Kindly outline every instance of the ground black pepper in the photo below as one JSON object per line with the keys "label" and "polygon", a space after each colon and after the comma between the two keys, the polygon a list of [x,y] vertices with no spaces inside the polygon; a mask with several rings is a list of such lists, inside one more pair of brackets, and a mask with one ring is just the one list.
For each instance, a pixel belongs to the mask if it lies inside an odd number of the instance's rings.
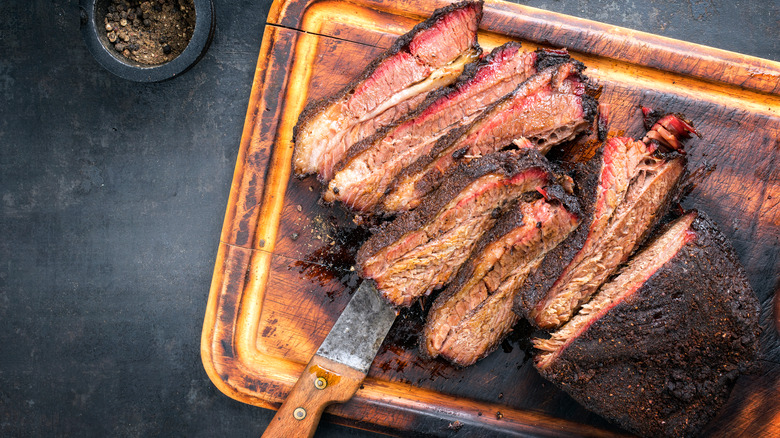
{"label": "ground black pepper", "polygon": [[158,65],[172,60],[184,51],[194,31],[196,14],[193,0],[110,0],[104,20],[106,37],[115,50],[128,59],[147,65]]}

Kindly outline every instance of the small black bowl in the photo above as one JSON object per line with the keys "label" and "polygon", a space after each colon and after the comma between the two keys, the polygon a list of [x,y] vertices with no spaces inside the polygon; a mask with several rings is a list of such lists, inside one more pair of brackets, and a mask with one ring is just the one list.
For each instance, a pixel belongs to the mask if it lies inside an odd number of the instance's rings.
{"label": "small black bowl", "polygon": [[108,0],[80,0],[81,29],[82,35],[91,53],[102,66],[113,74],[128,80],[139,82],[156,82],[165,80],[182,74],[195,64],[207,50],[213,36],[215,25],[215,14],[212,0],[193,0],[196,14],[195,28],[188,44],[182,53],[172,60],[162,64],[151,66],[142,64],[126,58],[114,50],[109,42],[103,29],[102,17],[107,9]]}

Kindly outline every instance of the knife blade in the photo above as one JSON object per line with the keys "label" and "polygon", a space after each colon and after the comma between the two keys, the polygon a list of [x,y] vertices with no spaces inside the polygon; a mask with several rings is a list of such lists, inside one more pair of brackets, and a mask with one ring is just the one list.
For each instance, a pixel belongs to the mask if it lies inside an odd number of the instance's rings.
{"label": "knife blade", "polygon": [[334,403],[342,403],[347,401],[353,396],[364,380],[379,349],[398,313],[396,309],[379,294],[373,280],[364,280],[355,292],[344,310],[308,364],[262,436],[269,437],[313,436],[320,418],[326,407]]}

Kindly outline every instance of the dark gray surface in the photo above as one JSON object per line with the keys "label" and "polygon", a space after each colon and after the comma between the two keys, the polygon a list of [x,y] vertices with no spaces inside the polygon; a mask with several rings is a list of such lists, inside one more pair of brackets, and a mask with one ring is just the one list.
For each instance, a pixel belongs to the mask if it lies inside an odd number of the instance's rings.
{"label": "dark gray surface", "polygon": [[[218,241],[269,2],[215,0],[218,27],[211,47],[199,64],[179,78],[159,84],[132,83],[112,76],[91,57],[80,36],[77,1],[0,1],[0,195],[2,199],[0,254],[0,436],[76,436],[249,437],[259,435],[274,412],[238,403],[217,391],[204,373],[199,356],[200,334]],[[530,1],[521,3],[780,61],[780,2],[715,1],[579,1]],[[317,437],[362,437],[375,435],[324,423]]]}

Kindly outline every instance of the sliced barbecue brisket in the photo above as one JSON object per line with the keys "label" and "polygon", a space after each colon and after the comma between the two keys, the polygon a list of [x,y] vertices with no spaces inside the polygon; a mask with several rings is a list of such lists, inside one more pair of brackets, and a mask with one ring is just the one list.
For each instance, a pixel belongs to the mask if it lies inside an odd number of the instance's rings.
{"label": "sliced barbecue brisket", "polygon": [[373,208],[394,178],[400,171],[421,156],[429,153],[436,141],[450,130],[470,123],[491,104],[510,92],[536,71],[537,52],[521,52],[519,43],[511,42],[495,49],[478,63],[470,64],[460,79],[450,87],[444,88],[434,93],[420,106],[422,110],[416,111],[396,126],[365,139],[351,146],[345,157],[336,167],[336,172],[322,197],[328,202],[338,200],[358,211],[366,212]]}
{"label": "sliced barbecue brisket", "polygon": [[595,182],[592,173],[581,180],[581,200],[585,214],[584,221],[570,239],[550,253],[543,269],[532,275],[518,294],[516,310],[540,328],[555,328],[570,318],[577,310],[632,253],[647,235],[650,229],[665,212],[679,190],[680,183],[685,172],[686,158],[675,152],[662,154],[654,143],[648,144],[626,138],[612,138],[607,141],[600,152],[591,160],[590,173],[597,166]]}
{"label": "sliced barbecue brisket", "polygon": [[396,306],[408,306],[415,300],[448,283],[468,256],[478,239],[493,226],[503,210],[528,193],[553,183],[559,176],[544,157],[533,150],[511,151],[495,154],[464,164],[453,171],[439,190],[431,194],[417,210],[400,215],[391,222],[386,222],[360,249],[357,256],[357,265],[360,277],[373,279],[382,295]]}
{"label": "sliced barbecue brisket", "polygon": [[613,280],[605,284],[598,293],[576,316],[545,340],[537,339],[533,342],[541,352],[534,361],[542,375],[556,384],[589,409],[642,436],[693,436],[714,416],[726,401],[737,376],[748,368],[758,352],[758,303],[731,245],[709,220],[700,213],[690,212],[674,222],[629,262]]}
{"label": "sliced barbecue brisket", "polygon": [[398,38],[391,48],[368,66],[356,80],[331,97],[309,104],[301,114],[294,130],[295,150],[293,160],[294,170],[298,177],[317,172],[322,180],[331,179],[333,166],[339,161],[350,146],[380,129],[395,122],[419,105],[430,92],[455,81],[462,72],[465,65],[476,59],[479,53],[476,34],[482,15],[482,0],[454,4],[437,10],[432,17],[416,26],[408,33]]}
{"label": "sliced barbecue brisket", "polygon": [[661,144],[672,149],[683,153],[681,140],[690,137],[692,133],[700,137],[700,135],[682,114],[665,114],[646,107],[642,107],[644,118],[645,127],[648,131],[642,141],[648,144],[653,143]]}
{"label": "sliced barbecue brisket", "polygon": [[[422,353],[433,358],[439,355],[461,366],[471,365],[494,350],[520,318],[512,311],[514,294],[530,272],[540,263],[545,253],[565,239],[577,226],[579,207],[574,197],[565,193],[558,185],[544,190],[549,199],[540,199],[530,202],[521,202],[518,207],[507,212],[491,230],[482,237],[467,261],[463,264],[454,280],[437,298],[428,314],[420,344]],[[552,193],[561,193],[565,203],[550,197]]]}
{"label": "sliced barbecue brisket", "polygon": [[532,141],[535,147],[544,154],[554,145],[571,139],[591,125],[596,113],[597,102],[586,94],[586,78],[580,73],[585,66],[563,55],[540,51],[538,64],[547,66],[519,86],[511,93],[495,103],[471,124],[452,131],[437,141],[430,153],[422,156],[399,174],[382,201],[381,210],[386,214],[415,208],[427,194],[438,186],[444,173],[460,161],[487,154],[511,145],[513,140],[524,137]]}

